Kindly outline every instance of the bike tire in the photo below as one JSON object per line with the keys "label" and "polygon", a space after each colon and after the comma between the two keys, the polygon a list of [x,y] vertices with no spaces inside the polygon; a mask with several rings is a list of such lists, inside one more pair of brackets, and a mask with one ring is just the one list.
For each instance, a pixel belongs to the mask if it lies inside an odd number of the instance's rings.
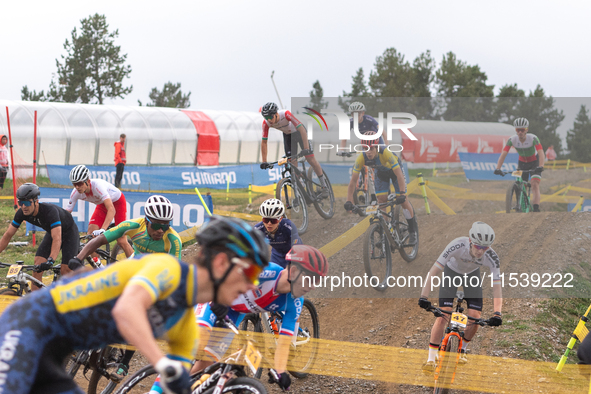
{"label": "bike tire", "polygon": [[[392,271],[392,259],[389,242],[380,223],[375,223],[367,230],[364,242],[363,257],[366,274],[370,277],[370,283],[377,291],[385,291],[387,288],[386,282]],[[371,279],[374,276],[378,277],[379,283],[375,286],[373,286]],[[374,260],[380,260],[377,262]]]}
{"label": "bike tire", "polygon": [[[240,325],[240,331],[249,331],[259,333],[263,333],[263,329],[260,316],[261,315],[250,313],[246,314],[243,320]],[[266,348],[265,344],[260,342],[265,340],[261,336],[260,340],[257,336],[256,344],[258,349],[264,352]],[[256,373],[252,376],[256,379],[260,379],[262,375],[263,369],[262,367],[257,369]],[[249,367],[245,367],[244,369],[246,373],[250,376],[251,371]]]}
{"label": "bike tire", "polygon": [[307,206],[303,197],[299,191],[293,187],[292,181],[288,178],[283,178],[278,182],[276,189],[276,198],[282,201],[286,210],[286,215],[296,226],[300,235],[306,232],[308,227],[308,215]]}
{"label": "bike tire", "polygon": [[456,335],[451,335],[448,340],[445,350],[445,355],[440,362],[442,363],[438,378],[435,383],[435,387],[434,394],[450,394],[450,385],[453,379],[452,378],[457,365],[457,355],[459,344],[459,339]]}
{"label": "bike tire", "polygon": [[[324,175],[326,182],[328,188],[329,194],[328,198],[320,199],[314,198],[313,204],[315,208],[319,215],[325,219],[330,219],[334,216],[335,210],[335,201],[334,192],[331,185],[329,178],[324,170]],[[312,180],[315,173],[311,166],[308,171],[308,182],[309,190],[315,195],[319,194],[321,190],[321,186],[317,186]]]}
{"label": "bike tire", "polygon": [[[267,390],[263,384],[258,380],[252,378],[246,377],[240,377],[227,381],[221,393],[229,393],[244,394],[248,393],[253,394],[267,394]],[[216,387],[211,387],[202,394],[211,394],[215,392]]]}
{"label": "bike tire", "polygon": [[20,298],[17,292],[14,290],[10,288],[4,288],[0,289],[0,295],[7,296],[11,296],[18,297]]}
{"label": "bike tire", "polygon": [[[318,350],[318,345],[316,341],[310,341],[312,342],[297,346],[290,353],[290,358],[288,361],[288,372],[293,376],[299,379],[305,378],[308,374],[308,371],[313,368]],[[306,339],[308,334],[311,338],[318,339],[319,337],[319,319],[317,311],[312,301],[305,299],[304,300],[302,311],[300,315],[298,331],[296,342],[301,338]],[[303,367],[299,369],[294,369],[294,361],[305,357],[307,357],[307,360]]]}
{"label": "bike tire", "polygon": [[[121,253],[125,253],[124,252],[120,246],[120,245],[116,243],[110,253],[110,261],[108,261],[108,264],[110,264],[115,261],[117,260],[117,256]],[[127,239],[128,242],[133,249],[133,242],[129,239]]]}
{"label": "bike tire", "polygon": [[507,190],[506,195],[506,213],[510,213],[514,211],[517,212],[521,212],[520,201],[519,202],[520,192],[519,188],[516,184],[512,184]]}
{"label": "bike tire", "polygon": [[89,351],[79,351],[76,356],[72,358],[66,362],[65,369],[68,375],[72,377],[75,377],[80,367],[84,365],[90,356]]}
{"label": "bike tire", "polygon": [[[103,375],[95,368],[94,368],[89,381],[87,392],[87,394],[109,394],[113,392],[118,384],[119,383],[114,382]],[[123,349],[108,346],[102,350],[97,361],[97,366],[101,366],[100,364],[104,363],[106,368],[111,368],[110,373],[116,372],[117,367],[123,357],[124,353]]]}
{"label": "bike tire", "polygon": [[[402,208],[400,205],[396,205],[393,216],[396,223],[395,229],[403,243],[398,249],[401,256],[405,261],[409,263],[413,261],[417,258],[418,254],[419,246],[419,233],[417,227],[417,241],[415,245],[411,245],[405,246],[404,242],[406,242],[409,238],[408,223],[402,212]],[[416,211],[415,213],[415,219],[416,217]],[[417,225],[418,228],[418,222]]]}
{"label": "bike tire", "polygon": [[148,392],[152,386],[157,376],[157,372],[155,370],[152,365],[147,365],[126,379],[116,392],[116,394],[123,394],[130,393],[132,389],[137,387],[142,390],[142,392]]}

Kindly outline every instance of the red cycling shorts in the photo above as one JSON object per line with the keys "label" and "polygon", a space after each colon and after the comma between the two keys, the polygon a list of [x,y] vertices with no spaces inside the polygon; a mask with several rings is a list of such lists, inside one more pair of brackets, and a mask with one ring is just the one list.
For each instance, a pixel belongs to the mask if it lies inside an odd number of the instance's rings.
{"label": "red cycling shorts", "polygon": [[[126,200],[124,194],[122,193],[120,198],[115,202],[113,204],[116,211],[114,218],[115,226],[126,220],[127,209],[126,204]],[[107,214],[107,209],[105,208],[104,204],[97,205],[93,214],[90,221],[89,225],[96,224],[100,229],[103,225]]]}

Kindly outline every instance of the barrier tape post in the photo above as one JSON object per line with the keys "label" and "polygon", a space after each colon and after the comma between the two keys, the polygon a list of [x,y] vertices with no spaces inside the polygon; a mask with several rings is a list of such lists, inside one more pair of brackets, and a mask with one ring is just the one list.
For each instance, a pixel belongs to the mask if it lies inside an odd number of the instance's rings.
{"label": "barrier tape post", "polygon": [[580,317],[580,319],[574,331],[571,338],[568,343],[567,348],[556,367],[556,371],[561,372],[567,360],[569,354],[572,349],[576,343],[577,339],[582,342],[588,331],[585,326],[585,324],[588,320],[587,316],[591,310],[591,304],[584,315]]}
{"label": "barrier tape post", "polygon": [[197,187],[196,186],[195,190],[205,209],[209,216],[212,216],[212,214],[209,209],[207,205],[201,195]]}
{"label": "barrier tape post", "polygon": [[552,170],[556,169],[555,168],[556,162],[556,160],[553,161]]}
{"label": "barrier tape post", "polygon": [[437,172],[436,167],[436,162],[433,162],[433,172],[432,177],[435,177]]}
{"label": "barrier tape post", "polygon": [[419,179],[419,186],[421,187],[421,191],[425,202],[425,205],[426,213],[429,214],[431,213],[427,196],[426,187],[425,189],[425,184],[422,173],[420,173],[416,175]]}
{"label": "barrier tape post", "polygon": [[582,210],[582,206],[584,202],[584,196],[580,196],[580,198],[576,205],[575,206],[572,210],[571,212],[577,212]]}
{"label": "barrier tape post", "polygon": [[228,201],[229,197],[229,188],[230,182],[230,178],[228,175],[227,179],[227,183],[226,196],[226,201]]}
{"label": "barrier tape post", "polygon": [[249,204],[252,204],[252,184],[249,184],[248,190]]}
{"label": "barrier tape post", "polygon": [[572,160],[568,159],[566,167],[566,170],[569,170],[570,162]]}

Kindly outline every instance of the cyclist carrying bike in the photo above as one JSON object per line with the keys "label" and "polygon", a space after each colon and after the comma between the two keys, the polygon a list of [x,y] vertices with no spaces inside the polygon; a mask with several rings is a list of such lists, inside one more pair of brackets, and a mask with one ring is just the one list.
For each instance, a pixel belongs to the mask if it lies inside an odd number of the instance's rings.
{"label": "cyclist carrying bike", "polygon": [[[16,193],[19,207],[14,216],[13,220],[0,240],[0,252],[4,251],[23,221],[28,222],[43,229],[46,233],[36,252],[34,264],[38,266],[39,271],[32,274],[36,279],[41,280],[43,271],[51,268],[55,262],[61,249],[62,252],[62,261],[68,261],[78,251],[79,241],[79,232],[71,214],[62,208],[50,203],[42,203],[38,201],[40,190],[38,186],[32,183],[25,183],[19,187]],[[66,264],[61,264],[61,276],[71,271]],[[40,289],[36,284],[31,283],[32,290]]]}
{"label": "cyclist carrying bike", "polygon": [[[272,262],[261,274],[259,278],[260,283],[257,288],[242,295],[233,302],[229,309],[215,304],[199,305],[195,310],[200,329],[200,349],[204,348],[209,357],[217,361],[222,358],[224,354],[219,354],[213,350],[215,344],[205,347],[209,339],[209,332],[215,324],[218,316],[226,316],[238,326],[247,313],[276,312],[281,310],[285,313],[281,326],[274,363],[275,369],[279,379],[275,379],[271,371],[269,382],[278,384],[282,389],[287,390],[291,384],[291,379],[286,371],[290,345],[297,330],[297,324],[304,300],[303,296],[314,289],[314,278],[325,277],[328,272],[328,261],[322,252],[311,246],[305,245],[295,245],[286,256],[288,265],[285,269]],[[208,361],[199,361],[193,366],[192,373],[197,372],[212,363]],[[228,336],[225,340],[231,341],[232,336]]]}
{"label": "cyclist carrying bike", "polygon": [[[113,343],[129,343],[135,346],[165,378],[161,381],[169,392],[181,394],[190,393],[190,379],[188,369],[195,352],[197,334],[193,306],[214,300],[222,305],[230,305],[239,295],[255,288],[254,283],[266,265],[269,257],[268,245],[260,232],[240,220],[214,216],[196,235],[201,247],[195,263],[184,263],[167,254],[157,253],[111,265],[102,270],[93,270],[81,272],[18,300],[5,310],[0,320],[1,359],[3,367],[0,392],[4,394],[75,394],[84,393],[64,370],[64,360],[74,350],[87,350],[101,348]],[[155,340],[163,336],[169,344],[170,354],[166,357]]]}
{"label": "cyclist carrying bike", "polygon": [[[448,245],[436,261],[427,276],[419,301],[419,307],[426,309],[432,306],[428,298],[432,277],[440,276],[443,270],[442,283],[439,290],[439,309],[451,311],[457,288],[453,286],[454,278],[461,278],[468,307],[467,315],[476,319],[480,318],[483,304],[480,271],[480,266],[488,266],[493,276],[494,315],[489,321],[489,326],[500,326],[502,322],[501,312],[502,306],[502,290],[500,280],[500,262],[498,256],[491,247],[495,239],[494,230],[484,222],[474,222],[469,232],[469,236],[456,238]],[[423,365],[423,372],[434,372],[436,365],[436,358],[447,321],[444,317],[438,317],[431,330],[428,361]],[[466,352],[466,347],[473,338],[479,326],[473,323],[464,332],[463,342],[459,362],[463,364],[467,363]],[[474,276],[477,280],[473,281]]]}
{"label": "cyclist carrying bike", "polygon": [[[357,117],[358,121],[358,130],[362,135],[369,131],[373,131],[377,133],[379,128],[379,123],[371,116],[365,114],[366,109],[364,104],[360,102],[354,102],[349,105],[349,113],[351,114],[350,125],[351,134],[353,134],[354,124],[354,118]],[[383,137],[385,137],[384,133],[380,138],[379,144],[384,144],[384,147],[387,146]],[[341,148],[344,148],[346,146],[347,140],[341,140]],[[337,152],[337,156],[343,156],[348,152],[342,151]]]}
{"label": "cyclist carrying bike", "polygon": [[[380,146],[377,139],[371,140],[362,140],[360,145],[364,145],[367,151],[363,152],[358,155],[353,168],[353,173],[348,186],[347,201],[344,206],[345,210],[350,211],[354,210],[353,199],[353,195],[363,166],[373,167],[376,180],[375,187],[378,203],[383,203],[387,202],[390,186],[390,180],[393,183],[397,197],[396,198],[396,203],[401,205],[405,217],[408,222],[409,240],[410,245],[416,244],[417,240],[418,227],[412,206],[406,198],[406,181],[397,157],[387,149]],[[363,135],[375,135],[375,131],[368,131]]]}
{"label": "cyclist carrying bike", "polygon": [[[104,233],[113,220],[117,225],[126,220],[127,210],[125,195],[117,188],[108,182],[101,179],[90,179],[90,172],[86,166],[82,165],[78,165],[71,170],[70,175],[70,180],[74,186],[66,210],[72,212],[77,201],[81,200],[96,204],[95,210],[90,220],[87,234],[91,234],[96,237]],[[126,237],[121,237],[116,241],[128,257],[133,254],[133,249],[128,243]]]}
{"label": "cyclist carrying bike", "polygon": [[307,161],[314,170],[320,181],[322,188],[320,196],[327,199],[329,195],[328,187],[321,167],[310,148],[306,130],[303,124],[288,110],[278,110],[278,106],[272,102],[268,102],[262,108],[261,113],[264,118],[262,126],[263,134],[262,133],[261,154],[262,162],[259,167],[264,170],[272,167],[267,161],[267,143],[269,128],[274,128],[283,132],[284,149],[286,156],[294,158],[298,155],[298,145],[302,150],[301,154],[304,155]]}
{"label": "cyclist carrying bike", "polygon": [[[514,120],[514,125],[517,135],[511,137],[507,142],[499,158],[494,174],[499,175],[503,175],[501,167],[511,147],[515,148],[519,155],[519,159],[518,170],[535,170],[531,176],[532,196],[533,212],[540,212],[539,203],[540,205],[540,189],[541,175],[544,168],[545,158],[544,152],[541,144],[537,136],[528,132],[529,122],[526,118],[518,118]],[[523,181],[528,182],[530,173],[525,172],[522,176]]]}
{"label": "cyclist carrying bike", "polygon": [[[106,231],[102,234],[88,242],[78,255],[69,261],[69,269],[77,269],[83,265],[83,260],[101,246],[123,237],[129,236],[133,242],[134,254],[138,255],[148,253],[167,253],[180,260],[181,256],[182,242],[179,235],[170,225],[174,213],[172,204],[165,196],[153,195],[148,198],[144,207],[145,217],[122,222],[117,226]],[[129,369],[129,364],[135,352],[131,350],[126,350],[117,372],[120,375],[126,376]]]}
{"label": "cyclist carrying bike", "polygon": [[264,201],[259,208],[259,213],[262,217],[262,221],[253,226],[264,233],[272,248],[271,257],[271,261],[285,268],[287,265],[286,255],[295,244],[302,244],[302,241],[298,233],[297,226],[290,220],[284,217],[285,213],[285,207],[281,200],[273,198]]}

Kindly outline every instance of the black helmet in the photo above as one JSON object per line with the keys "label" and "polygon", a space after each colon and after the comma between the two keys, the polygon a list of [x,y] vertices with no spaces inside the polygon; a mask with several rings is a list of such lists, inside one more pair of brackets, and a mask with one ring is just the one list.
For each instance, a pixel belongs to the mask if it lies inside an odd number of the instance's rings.
{"label": "black helmet", "polygon": [[262,108],[262,109],[261,113],[263,117],[268,117],[272,116],[276,114],[278,110],[278,106],[275,103],[271,102],[267,102]]}
{"label": "black helmet", "polygon": [[36,184],[32,183],[25,183],[18,188],[16,195],[18,200],[24,200],[37,199],[40,194],[40,190],[38,186]]}
{"label": "black helmet", "polygon": [[255,229],[242,220],[214,215],[210,219],[200,230],[195,236],[200,245],[204,247],[220,246],[225,248],[234,253],[239,257],[252,259],[254,264],[262,268],[268,265],[269,257],[270,259],[268,244],[266,239],[261,231]]}

